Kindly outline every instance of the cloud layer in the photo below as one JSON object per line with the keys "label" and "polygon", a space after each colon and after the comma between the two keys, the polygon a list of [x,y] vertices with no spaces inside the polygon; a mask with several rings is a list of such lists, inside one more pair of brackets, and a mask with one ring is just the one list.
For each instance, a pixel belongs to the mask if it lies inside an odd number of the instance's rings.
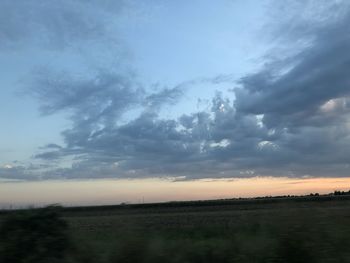
{"label": "cloud layer", "polygon": [[[267,62],[259,71],[243,77],[233,85],[231,98],[218,92],[211,101],[209,110],[192,112],[173,118],[165,118],[160,114],[166,105],[174,105],[181,100],[192,82],[186,82],[174,87],[161,87],[156,90],[140,83],[137,76],[127,69],[108,69],[100,68],[88,76],[78,77],[71,73],[46,70],[37,74],[29,92],[39,100],[41,113],[48,116],[62,111],[69,116],[72,125],[61,133],[64,140],[64,145],[51,144],[38,150],[33,159],[47,166],[34,167],[12,166],[0,168],[0,176],[19,179],[96,178],[123,178],[166,177],[182,179],[221,178],[263,176],[287,176],[291,177],[320,176],[348,176],[350,164],[350,53],[350,10],[345,1],[331,6],[337,15],[318,20],[324,10],[317,10],[305,17],[314,19],[300,19],[295,22],[281,20],[282,27],[292,22],[287,34],[281,34],[283,28],[279,27],[271,34],[278,38],[278,44],[285,47],[283,55],[279,56],[280,50],[271,53]],[[78,0],[62,7],[57,0],[57,6],[42,3],[37,11],[51,16],[50,11],[60,9],[59,15],[55,12],[52,23],[46,24],[39,19],[29,17],[28,29],[14,22],[10,25],[12,29],[0,28],[2,44],[6,46],[27,36],[20,31],[37,29],[58,32],[61,27],[70,29],[57,34],[46,34],[54,43],[65,43],[68,37],[70,44],[77,37],[83,40],[103,34],[108,30],[101,21],[91,20],[88,11],[84,13],[87,17],[74,13],[71,5],[83,5]],[[58,164],[71,157],[72,163],[71,167],[62,167]],[[209,78],[195,82],[215,82],[218,78]],[[10,1],[4,1],[10,11],[14,4]],[[28,5],[37,5],[39,1],[29,1]],[[112,5],[104,2],[109,9]],[[295,12],[301,11],[297,5]]]}

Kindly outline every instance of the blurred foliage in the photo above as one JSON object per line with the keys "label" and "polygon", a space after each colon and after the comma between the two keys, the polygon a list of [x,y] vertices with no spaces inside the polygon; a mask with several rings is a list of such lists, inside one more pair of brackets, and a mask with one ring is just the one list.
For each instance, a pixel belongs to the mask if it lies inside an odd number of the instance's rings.
{"label": "blurred foliage", "polygon": [[12,213],[4,219],[0,228],[0,262],[13,263],[30,263],[53,262],[58,262],[64,257],[69,245],[68,231],[68,224],[59,215],[60,207],[53,206],[41,209],[33,209]]}

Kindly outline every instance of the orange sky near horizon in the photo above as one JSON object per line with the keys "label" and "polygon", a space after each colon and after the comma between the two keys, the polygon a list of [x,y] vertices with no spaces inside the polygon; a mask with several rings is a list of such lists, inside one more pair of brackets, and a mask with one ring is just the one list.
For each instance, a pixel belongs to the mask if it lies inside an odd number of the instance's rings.
{"label": "orange sky near horizon", "polygon": [[183,181],[174,182],[167,180],[156,179],[130,180],[88,180],[25,182],[4,182],[0,183],[0,207],[5,208],[11,206],[25,206],[29,205],[40,206],[48,204],[57,203],[64,205],[89,205],[118,204],[124,202],[129,203],[178,201],[185,200],[219,199],[224,198],[286,195],[300,195],[318,192],[319,193],[328,193],[337,190],[350,190],[350,178],[311,178],[303,179],[289,178],[257,177],[246,179],[234,179]]}

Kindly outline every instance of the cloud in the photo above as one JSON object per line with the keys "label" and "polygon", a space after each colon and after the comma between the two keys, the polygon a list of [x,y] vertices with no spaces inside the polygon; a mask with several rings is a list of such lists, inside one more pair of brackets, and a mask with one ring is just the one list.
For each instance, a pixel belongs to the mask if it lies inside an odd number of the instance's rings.
{"label": "cloud", "polygon": [[183,95],[184,93],[183,89],[183,85],[179,84],[181,85],[178,85],[173,88],[164,88],[157,92],[151,94],[147,97],[145,98],[146,106],[150,108],[155,110],[159,109],[162,105],[167,104],[176,104]]}
{"label": "cloud", "polygon": [[50,152],[45,152],[35,155],[34,158],[40,159],[51,160],[55,160],[59,159],[62,155],[60,151],[48,151]]}
{"label": "cloud", "polygon": [[21,165],[9,164],[2,167],[0,167],[0,177],[1,179],[5,179],[11,181],[18,181],[24,180],[22,181],[33,180],[40,180],[41,178],[40,173],[38,173],[39,167],[37,166],[31,165],[27,166]]}
{"label": "cloud", "polygon": [[0,1],[0,47],[7,48],[18,48],[23,44],[27,45],[29,41],[35,43],[41,46],[59,49],[65,48],[75,42],[89,41],[109,37],[110,42],[114,39],[109,36],[113,36],[110,31],[113,24],[113,16],[118,15],[125,6],[124,1],[97,1],[93,0],[89,1],[74,0],[68,1],[64,1],[56,0],[48,2],[39,0],[21,0],[17,1],[5,0]]}
{"label": "cloud", "polygon": [[[322,27],[312,31],[312,44],[288,59],[269,64],[262,70],[256,74],[249,75],[241,79],[242,89],[236,89],[236,107],[238,111],[247,114],[264,115],[264,124],[271,127],[282,126],[288,126],[293,127],[309,125],[315,126],[326,125],[330,122],[334,122],[333,117],[340,121],[348,114],[348,98],[350,94],[349,86],[350,82],[347,68],[350,60],[348,53],[350,39],[348,25],[350,18],[348,7],[347,13],[336,19],[331,20]],[[299,34],[299,38],[309,38],[310,34],[304,35]],[[304,28],[310,24],[304,24]]]}
{"label": "cloud", "polygon": [[[236,90],[236,99],[235,106],[238,113],[245,115],[262,115],[262,124],[276,135],[274,142],[278,147],[277,154],[286,155],[285,163],[274,158],[272,163],[277,171],[290,168],[293,174],[326,175],[347,175],[349,156],[348,148],[349,144],[349,111],[350,79],[347,68],[350,62],[350,57],[347,51],[350,47],[349,30],[348,26],[350,18],[349,7],[345,4],[340,15],[330,18],[326,21],[322,21],[322,27],[315,27],[312,22],[299,24],[294,28],[305,28],[296,34],[299,39],[313,39],[302,51],[294,52],[292,57],[267,64],[260,72],[242,78],[241,82],[242,88]],[[269,163],[267,159],[265,165],[268,169]],[[289,34],[286,38],[291,39]],[[311,29],[307,30],[309,25]]]}
{"label": "cloud", "polygon": [[41,148],[44,149],[62,149],[62,146],[52,143],[48,144]]}
{"label": "cloud", "polygon": [[[323,19],[321,13],[327,10],[325,2],[323,8],[312,10],[315,2],[309,0],[308,5],[313,15],[305,14],[284,32],[283,28],[296,16],[284,18],[278,29],[269,31],[278,39],[278,46],[286,46],[270,54],[265,65],[256,72],[242,77],[233,90],[231,98],[218,93],[211,100],[209,110],[190,112],[179,117],[169,118],[162,117],[162,110],[167,105],[174,105],[181,99],[189,86],[203,82],[217,83],[234,81],[232,75],[220,75],[215,78],[203,78],[185,82],[173,87],[159,85],[155,88],[141,85],[136,73],[122,67],[108,69],[101,67],[90,74],[80,76],[64,71],[59,72],[50,70],[39,71],[30,91],[40,102],[42,115],[51,115],[63,111],[70,119],[72,126],[61,132],[65,145],[49,144],[34,155],[34,159],[54,165],[49,168],[21,167],[14,169],[0,169],[0,178],[11,171],[12,177],[33,179],[72,178],[101,178],[112,177],[123,178],[166,177],[186,179],[273,176],[303,177],[308,176],[347,176],[350,163],[350,75],[348,71],[350,64],[350,34],[349,30],[350,10],[347,4],[329,7],[338,13]],[[71,167],[61,167],[58,162],[68,157],[73,159]],[[295,1],[296,5],[289,4],[296,14],[301,7],[299,1]],[[281,50],[289,51],[280,56]],[[97,31],[104,32],[103,26]]]}
{"label": "cloud", "polygon": [[64,137],[67,147],[56,151],[50,151],[39,154],[35,157],[48,160],[67,154],[76,154],[80,161],[70,169],[56,170],[64,177],[90,176],[95,177],[105,176],[132,177],[167,176],[172,177],[185,176],[189,178],[204,177],[218,177],[217,171],[240,169],[238,162],[230,164],[226,162],[235,158],[243,158],[248,155],[249,149],[254,151],[259,138],[267,137],[266,130],[258,126],[255,116],[240,116],[235,114],[232,102],[227,99],[223,99],[219,93],[213,100],[213,106],[210,113],[202,112],[182,116],[177,120],[161,119],[156,112],[145,111],[136,118],[124,124],[116,125],[106,124],[106,127],[98,132],[93,133],[87,128],[82,129],[75,123],[72,129],[63,132]]}

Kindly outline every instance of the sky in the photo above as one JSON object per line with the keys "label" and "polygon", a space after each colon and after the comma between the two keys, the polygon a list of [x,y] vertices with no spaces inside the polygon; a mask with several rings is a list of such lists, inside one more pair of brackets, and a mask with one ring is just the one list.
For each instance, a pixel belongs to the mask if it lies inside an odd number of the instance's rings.
{"label": "sky", "polygon": [[[153,201],[180,199],[211,198],[215,196],[251,196],[319,190],[323,191],[346,187],[350,165],[350,53],[350,2],[345,0],[260,0],[181,1],[157,0],[144,1],[128,0],[52,0],[0,0],[0,203],[31,201],[36,202],[94,203],[139,200],[141,193]],[[42,194],[39,199],[35,197],[35,190],[52,188],[63,194],[50,198],[49,191],[39,190]],[[80,197],[64,198],[70,187],[81,193]],[[94,201],[82,190],[87,184],[95,194]],[[285,188],[290,180],[298,181],[298,188]],[[99,184],[103,188],[109,197],[98,197]],[[174,187],[178,190],[176,195],[167,194]],[[120,191],[130,194],[117,197]],[[216,190],[208,194],[207,187]],[[267,180],[275,187],[267,187]]]}

